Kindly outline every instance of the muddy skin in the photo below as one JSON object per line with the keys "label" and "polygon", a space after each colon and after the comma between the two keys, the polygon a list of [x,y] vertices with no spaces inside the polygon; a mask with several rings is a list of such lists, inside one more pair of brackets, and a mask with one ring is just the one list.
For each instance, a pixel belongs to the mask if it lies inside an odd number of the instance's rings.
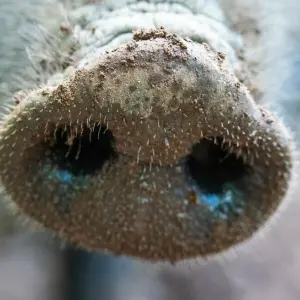
{"label": "muddy skin", "polygon": [[184,40],[179,36],[171,34],[162,29],[134,33],[135,48],[131,49],[125,44],[79,69],[58,86],[48,87],[29,93],[6,119],[1,129],[0,144],[1,179],[7,195],[17,206],[19,210],[36,220],[42,225],[55,231],[63,238],[87,249],[100,250],[156,261],[176,261],[220,252],[250,237],[274,212],[284,196],[290,179],[291,167],[291,153],[289,136],[280,121],[256,105],[246,88],[222,64],[217,56],[205,46]]}
{"label": "muddy skin", "polygon": [[[51,76],[42,88],[16,94],[14,98],[16,106],[3,120],[0,143],[1,180],[8,200],[13,204],[16,213],[28,216],[39,225],[51,230],[65,240],[85,249],[135,257],[152,261],[176,262],[189,258],[204,257],[222,252],[248,239],[262,227],[278,209],[290,185],[293,169],[292,141],[287,130],[278,118],[257,104],[261,95],[252,79],[253,71],[236,47],[216,49],[214,42],[206,38],[199,42],[160,28],[151,30],[138,30],[132,36],[132,41],[100,54],[95,49],[87,55],[74,47],[68,53],[75,59],[67,60],[59,76]],[[61,24],[59,29],[68,36],[72,33],[68,26]],[[90,35],[97,35],[97,28],[91,27]]]}

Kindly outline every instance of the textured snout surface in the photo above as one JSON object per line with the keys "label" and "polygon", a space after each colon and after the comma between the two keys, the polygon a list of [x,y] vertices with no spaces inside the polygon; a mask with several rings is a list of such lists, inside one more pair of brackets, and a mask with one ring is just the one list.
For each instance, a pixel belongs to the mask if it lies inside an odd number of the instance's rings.
{"label": "textured snout surface", "polygon": [[161,260],[175,261],[187,258],[218,253],[248,238],[265,223],[281,203],[289,184],[291,168],[291,143],[284,127],[273,115],[256,105],[246,88],[223,65],[223,54],[214,54],[206,44],[199,44],[159,29],[136,32],[132,41],[102,55],[77,71],[59,85],[36,90],[25,97],[3,122],[0,133],[0,178],[8,198],[15,206],[16,211],[26,215],[67,240],[89,249],[102,250],[156,261]]}

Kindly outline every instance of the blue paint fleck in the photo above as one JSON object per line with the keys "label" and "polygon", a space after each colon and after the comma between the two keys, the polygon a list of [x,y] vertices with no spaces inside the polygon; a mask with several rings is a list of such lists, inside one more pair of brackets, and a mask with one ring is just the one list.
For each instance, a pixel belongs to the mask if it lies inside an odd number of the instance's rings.
{"label": "blue paint fleck", "polygon": [[245,204],[244,197],[243,193],[236,188],[234,184],[227,184],[222,187],[222,192],[218,194],[212,193],[208,194],[203,192],[197,185],[193,184],[192,187],[196,193],[197,197],[197,202],[201,204],[206,206],[213,215],[218,218],[226,220],[230,220],[233,215],[241,214],[245,208]]}
{"label": "blue paint fleck", "polygon": [[83,175],[74,175],[69,171],[64,169],[60,169],[57,167],[52,166],[45,164],[42,170],[42,171],[44,175],[47,180],[52,181],[56,184],[61,187],[68,187],[77,190],[81,188],[86,188],[88,185],[89,180],[89,176]]}
{"label": "blue paint fleck", "polygon": [[55,187],[55,195],[58,200],[59,198],[59,206],[64,208],[63,209],[68,211],[69,206],[73,199],[75,199],[80,191],[87,189],[90,185],[91,181],[91,176],[79,174],[77,175],[72,174],[71,172],[65,169],[62,169],[55,165],[47,164],[41,165],[41,174],[44,181],[49,183]]}
{"label": "blue paint fleck", "polygon": [[72,184],[74,180],[72,174],[69,172],[65,170],[58,170],[56,173],[56,175],[57,179],[63,183],[68,184]]}
{"label": "blue paint fleck", "polygon": [[220,197],[215,194],[206,194],[208,195],[203,194],[201,195],[201,199],[207,206],[208,204],[208,206],[210,210],[214,210],[219,204],[220,203],[220,199],[219,199]]}

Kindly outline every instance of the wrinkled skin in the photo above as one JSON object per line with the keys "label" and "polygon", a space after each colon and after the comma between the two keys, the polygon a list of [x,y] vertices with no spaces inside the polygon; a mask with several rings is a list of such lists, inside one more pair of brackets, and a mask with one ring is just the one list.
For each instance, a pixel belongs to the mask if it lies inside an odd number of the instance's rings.
{"label": "wrinkled skin", "polygon": [[[178,266],[155,266],[145,263],[136,262],[125,258],[116,258],[78,252],[70,256],[72,276],[72,299],[98,299],[102,297],[108,299],[229,299],[296,299],[300,291],[298,285],[300,259],[298,258],[299,246],[297,227],[297,218],[299,210],[297,190],[290,196],[292,201],[280,215],[267,233],[232,251],[238,255],[224,254],[219,258],[208,262],[194,261],[188,262],[188,266],[182,264]],[[184,19],[184,12],[191,10],[201,18],[208,15],[226,24],[228,18],[233,29],[222,35],[225,41],[231,41],[233,45],[239,45],[239,38],[236,39],[234,31],[240,31],[246,43],[246,57],[250,62],[253,81],[263,93],[263,97],[258,93],[259,100],[274,108],[295,133],[296,140],[298,133],[297,115],[300,98],[298,69],[300,61],[299,52],[300,43],[297,39],[300,29],[298,21],[296,1],[277,1],[277,5],[270,1],[256,1],[222,0],[219,10],[213,1],[188,1],[189,7],[177,6],[178,16]],[[77,23],[83,10],[89,19],[89,23],[101,27],[103,32],[97,40],[89,41],[86,37],[86,31],[77,29],[77,34],[82,37],[82,46],[76,52],[81,61],[93,55],[95,51],[102,51],[106,40],[111,40],[107,47],[113,47],[129,38],[131,30],[146,25],[150,27],[162,25],[181,34],[182,26],[172,18],[168,19],[174,7],[166,5],[157,9],[169,12],[157,16],[157,21],[152,15],[138,23],[136,19],[124,16],[125,12],[120,11],[118,17],[112,17],[102,23],[94,8],[80,8],[72,15]],[[14,57],[22,57],[22,52],[7,51],[6,46],[11,47],[15,42],[11,26],[8,32],[12,40],[7,43],[2,38],[0,46],[0,53],[4,59],[0,61],[1,65],[10,61],[17,61]],[[17,72],[18,66],[11,64],[2,69],[1,80],[9,82],[10,76]],[[192,24],[183,35],[193,35],[192,30],[200,34],[199,23]],[[218,36],[215,40],[217,50],[230,53],[230,49],[218,44],[220,40]],[[113,7],[125,1],[102,1]],[[204,31],[206,38],[212,37],[210,32]],[[27,62],[25,58],[19,62],[26,66]],[[133,24],[124,29],[126,22]],[[145,10],[150,9],[148,5],[145,0]],[[235,58],[230,55],[233,67]],[[47,28],[49,24],[45,21],[43,25]],[[257,35],[256,29],[260,29],[260,35]],[[57,17],[53,12],[53,20]],[[19,11],[24,12],[25,7]],[[127,34],[121,34],[124,30]],[[50,80],[56,81],[55,77]]]}

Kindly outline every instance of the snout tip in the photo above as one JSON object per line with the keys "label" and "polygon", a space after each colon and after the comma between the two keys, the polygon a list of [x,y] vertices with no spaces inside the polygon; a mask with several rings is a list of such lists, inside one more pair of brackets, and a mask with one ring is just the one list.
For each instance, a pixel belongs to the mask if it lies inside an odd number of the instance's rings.
{"label": "snout tip", "polygon": [[100,251],[105,250],[117,254],[133,256],[152,261],[166,260],[173,261],[219,253],[251,237],[272,215],[283,200],[289,186],[292,164],[291,141],[283,124],[274,116],[257,105],[244,85],[222,65],[223,58],[206,47],[160,29],[136,32],[132,41],[102,56],[76,72],[59,85],[36,90],[27,95],[16,107],[1,125],[0,136],[0,179],[8,199],[16,205],[19,213],[28,216],[68,241],[83,247]]}

